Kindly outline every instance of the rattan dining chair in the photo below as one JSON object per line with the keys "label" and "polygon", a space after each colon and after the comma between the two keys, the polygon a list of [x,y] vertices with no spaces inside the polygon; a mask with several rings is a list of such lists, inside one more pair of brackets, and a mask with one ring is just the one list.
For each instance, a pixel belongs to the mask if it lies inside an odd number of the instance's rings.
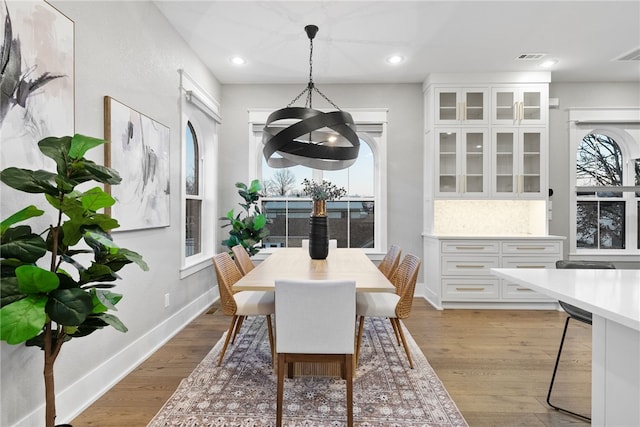
{"label": "rattan dining chair", "polygon": [[342,378],[346,380],[346,401],[347,423],[349,427],[353,426],[353,362],[355,330],[355,280],[275,280],[277,379],[277,406],[276,423],[278,427],[282,426],[283,410],[284,378],[286,369],[289,377],[293,377],[293,364],[298,362],[311,363],[340,362]]}
{"label": "rattan dining chair", "polygon": [[[592,323],[592,313],[583,309],[562,301],[558,301],[560,305],[567,314],[562,336],[549,388],[546,401],[552,408],[583,419],[590,421],[591,417],[574,412],[551,403],[551,396],[562,352],[569,322],[572,319],[591,325]],[[578,261],[558,260],[556,263],[556,269],[615,269],[615,265],[611,262],[597,261]]]}
{"label": "rattan dining chair", "polygon": [[246,249],[241,245],[235,245],[232,249],[233,257],[234,255],[234,260],[238,268],[243,275],[246,275],[249,271],[253,270],[254,266],[253,262],[252,262]]}
{"label": "rattan dining chair", "polygon": [[400,262],[402,251],[399,245],[392,245],[388,250],[378,267],[381,272],[390,280],[393,274],[396,270]]}
{"label": "rattan dining chair", "polygon": [[359,319],[357,343],[355,358],[357,366],[364,327],[365,317],[384,317],[389,319],[398,343],[403,345],[410,367],[413,368],[413,364],[409,349],[402,328],[401,320],[409,317],[411,311],[418,272],[422,261],[415,255],[407,254],[393,274],[391,281],[396,288],[396,293],[380,292],[359,292],[356,297],[356,315]]}
{"label": "rattan dining chair", "polygon": [[233,316],[218,361],[218,367],[221,364],[230,340],[234,341],[246,316],[257,316],[262,315],[266,316],[267,325],[271,354],[273,358],[274,344],[271,316],[275,311],[275,299],[274,292],[258,291],[242,291],[234,293],[232,287],[243,275],[227,252],[214,255],[213,259],[220,295],[221,305],[224,315]]}

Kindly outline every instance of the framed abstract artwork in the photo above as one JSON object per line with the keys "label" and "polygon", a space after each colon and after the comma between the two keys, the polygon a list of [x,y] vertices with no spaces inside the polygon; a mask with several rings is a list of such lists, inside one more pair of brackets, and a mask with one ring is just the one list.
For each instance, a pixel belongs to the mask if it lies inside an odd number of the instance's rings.
{"label": "framed abstract artwork", "polygon": [[0,32],[3,38],[0,47],[0,146],[0,165],[3,169],[8,166],[25,167],[36,169],[50,166],[51,160],[43,156],[36,143],[44,137],[74,135],[74,22],[44,1],[10,1],[0,3]]}
{"label": "framed abstract artwork", "polygon": [[104,100],[105,122],[105,137],[110,143],[105,145],[105,165],[118,171],[122,179],[121,183],[108,189],[117,202],[111,209],[111,215],[118,219],[120,227],[112,231],[123,231],[168,226],[170,222],[170,165],[169,161],[170,135],[169,128],[112,98],[105,95]]}

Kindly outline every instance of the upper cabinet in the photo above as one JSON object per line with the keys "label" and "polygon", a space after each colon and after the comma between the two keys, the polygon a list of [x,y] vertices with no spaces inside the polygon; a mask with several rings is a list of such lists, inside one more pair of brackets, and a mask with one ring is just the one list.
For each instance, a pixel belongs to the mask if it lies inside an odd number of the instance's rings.
{"label": "upper cabinet", "polygon": [[486,128],[436,128],[436,175],[437,187],[436,192],[439,198],[457,198],[464,197],[483,198],[488,195],[489,185],[489,160],[488,150],[490,143],[488,139],[488,132]]}
{"label": "upper cabinet", "polygon": [[492,135],[493,170],[492,179],[492,195],[496,198],[545,198],[546,184],[545,162],[546,154],[545,149],[546,145],[545,136],[547,131],[543,128],[514,128],[492,128]]}
{"label": "upper cabinet", "polygon": [[492,90],[491,124],[506,126],[521,125],[545,125],[547,121],[548,97],[548,85],[522,85],[514,86],[493,87]]}
{"label": "upper cabinet", "polygon": [[548,123],[548,83],[551,75],[547,73],[499,73],[479,75],[452,75],[440,74],[430,75],[425,84],[425,200],[440,199],[529,199],[546,200],[548,196],[547,167]]}
{"label": "upper cabinet", "polygon": [[487,124],[489,113],[488,109],[489,101],[489,92],[487,87],[473,88],[462,88],[442,87],[435,89],[436,112],[435,123],[438,125],[481,124]]}

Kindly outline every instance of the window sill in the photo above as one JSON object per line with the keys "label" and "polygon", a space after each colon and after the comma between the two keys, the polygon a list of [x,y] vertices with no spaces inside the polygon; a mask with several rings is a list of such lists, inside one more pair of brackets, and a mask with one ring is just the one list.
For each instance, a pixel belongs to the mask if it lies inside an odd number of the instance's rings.
{"label": "window sill", "polygon": [[180,271],[180,278],[183,279],[213,265],[212,262],[212,256],[201,255],[187,258],[187,264],[182,267]]}

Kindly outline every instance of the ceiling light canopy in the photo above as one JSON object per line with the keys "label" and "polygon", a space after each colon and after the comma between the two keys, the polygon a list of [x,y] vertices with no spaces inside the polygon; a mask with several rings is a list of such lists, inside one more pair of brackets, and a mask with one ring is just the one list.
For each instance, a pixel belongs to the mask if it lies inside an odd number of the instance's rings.
{"label": "ceiling light canopy", "polygon": [[[343,111],[315,86],[312,76],[313,40],[318,31],[318,27],[314,25],[306,25],[305,30],[310,41],[309,70],[309,81],[305,89],[284,108],[270,114],[263,130],[263,152],[268,165],[274,168],[284,168],[297,165],[303,165],[314,169],[329,170],[345,169],[353,164],[357,159],[360,143],[356,131],[356,127],[351,115]],[[334,107],[337,111],[323,112],[312,108],[312,97],[314,92],[321,96]],[[304,108],[291,106],[306,93]],[[292,119],[296,122],[291,124]]]}

